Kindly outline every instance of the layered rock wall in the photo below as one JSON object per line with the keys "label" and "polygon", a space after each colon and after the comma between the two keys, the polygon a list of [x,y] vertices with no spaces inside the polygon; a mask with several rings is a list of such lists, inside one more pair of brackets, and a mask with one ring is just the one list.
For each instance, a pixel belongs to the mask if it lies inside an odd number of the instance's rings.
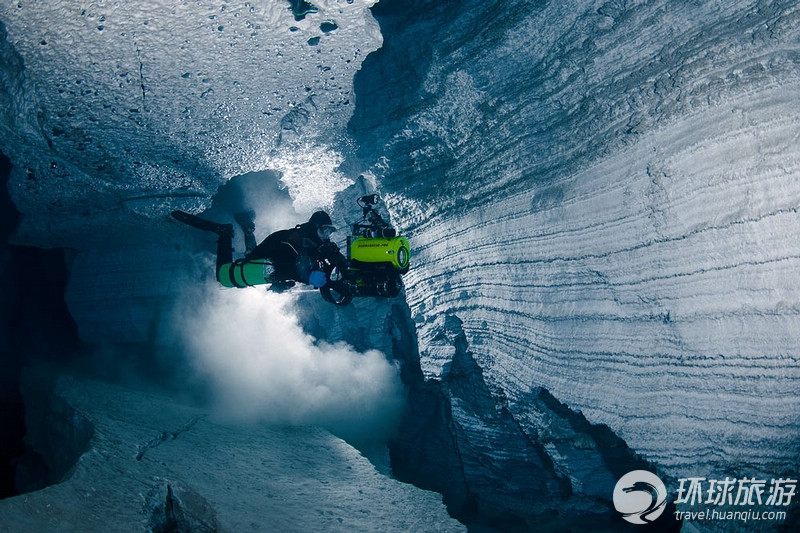
{"label": "layered rock wall", "polygon": [[466,341],[490,388],[507,401],[518,422],[531,434],[538,430],[529,395],[541,386],[592,421],[606,423],[632,447],[673,475],[765,472],[771,476],[798,465],[800,319],[797,274],[800,263],[800,155],[795,145],[800,133],[798,55],[800,11],[792,2],[746,2],[734,4],[589,2],[414,2],[386,2],[373,8],[384,35],[384,47],[369,57],[356,79],[357,107],[350,128],[380,181],[395,222],[410,235],[416,254],[405,288],[419,338],[421,364],[426,378],[441,379],[457,350],[442,334],[442,316],[453,315],[462,322]]}

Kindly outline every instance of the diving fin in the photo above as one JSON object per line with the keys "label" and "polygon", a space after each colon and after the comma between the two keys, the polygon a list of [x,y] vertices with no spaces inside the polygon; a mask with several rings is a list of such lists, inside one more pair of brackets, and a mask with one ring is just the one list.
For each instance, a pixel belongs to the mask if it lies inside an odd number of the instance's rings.
{"label": "diving fin", "polygon": [[176,210],[171,212],[172,217],[181,222],[201,230],[213,232],[219,235],[233,235],[233,228],[232,224],[220,224],[180,210]]}

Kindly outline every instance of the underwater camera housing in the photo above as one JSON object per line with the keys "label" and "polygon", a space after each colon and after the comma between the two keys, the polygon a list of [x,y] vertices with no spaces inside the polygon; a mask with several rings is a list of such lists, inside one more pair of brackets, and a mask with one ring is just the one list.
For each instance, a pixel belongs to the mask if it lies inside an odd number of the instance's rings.
{"label": "underwater camera housing", "polygon": [[405,237],[397,236],[396,230],[380,216],[374,207],[376,203],[376,194],[359,197],[358,205],[362,207],[363,215],[362,220],[352,225],[352,235],[348,237],[347,248],[348,260],[357,266],[363,267],[382,265],[393,268],[401,274],[408,272],[410,256],[410,243]]}
{"label": "underwater camera housing", "polygon": [[402,288],[400,276],[408,272],[410,265],[410,244],[408,239],[397,235],[396,230],[373,208],[377,202],[376,194],[361,196],[356,203],[362,208],[363,218],[351,226],[351,235],[347,239],[347,254],[348,266],[344,271],[332,273],[331,278],[332,283],[320,290],[325,299],[339,305],[346,305],[353,297],[364,296],[391,297],[398,296]]}

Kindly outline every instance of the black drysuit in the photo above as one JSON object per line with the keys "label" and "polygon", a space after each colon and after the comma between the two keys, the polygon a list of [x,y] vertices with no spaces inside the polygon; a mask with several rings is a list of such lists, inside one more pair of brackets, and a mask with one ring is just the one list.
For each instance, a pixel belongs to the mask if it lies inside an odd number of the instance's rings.
{"label": "black drysuit", "polygon": [[321,239],[317,232],[317,225],[308,222],[299,225],[292,229],[280,230],[269,235],[251,252],[245,256],[244,261],[250,261],[256,259],[269,259],[272,263],[275,270],[274,276],[281,279],[289,279],[308,284],[310,272],[316,268],[317,261],[326,259],[334,266],[342,265],[346,260],[335,244],[328,240]]}

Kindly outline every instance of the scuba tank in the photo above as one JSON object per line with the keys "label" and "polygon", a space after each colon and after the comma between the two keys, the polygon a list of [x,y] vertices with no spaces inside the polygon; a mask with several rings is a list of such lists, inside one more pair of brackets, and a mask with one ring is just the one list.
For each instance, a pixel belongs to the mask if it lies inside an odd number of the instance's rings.
{"label": "scuba tank", "polygon": [[256,285],[260,285],[273,282],[272,278],[273,268],[271,262],[265,259],[257,259],[249,261],[235,261],[231,263],[226,263],[221,266],[217,272],[217,279],[221,285],[230,288],[243,288]]}

